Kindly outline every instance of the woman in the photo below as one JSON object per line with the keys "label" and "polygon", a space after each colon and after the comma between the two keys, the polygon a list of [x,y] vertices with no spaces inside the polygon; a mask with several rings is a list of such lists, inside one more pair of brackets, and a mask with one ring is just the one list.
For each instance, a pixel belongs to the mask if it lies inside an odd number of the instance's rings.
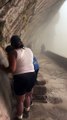
{"label": "woman", "polygon": [[[36,79],[33,63],[33,54],[31,50],[31,49],[24,47],[23,43],[22,43],[20,38],[16,35],[12,36],[12,37],[10,41],[11,41],[11,46],[13,47],[14,51],[14,53],[12,53],[11,58],[10,69],[12,70],[14,81],[14,89],[15,93],[17,96],[18,105],[17,106],[17,117],[18,119],[22,119],[23,115],[25,117],[28,117],[29,114],[28,114],[30,110],[30,101],[32,100],[30,100],[32,92],[31,92],[33,87],[34,87],[36,80]],[[25,110],[24,107],[24,100],[25,102]],[[24,110],[24,115],[23,113]]]}

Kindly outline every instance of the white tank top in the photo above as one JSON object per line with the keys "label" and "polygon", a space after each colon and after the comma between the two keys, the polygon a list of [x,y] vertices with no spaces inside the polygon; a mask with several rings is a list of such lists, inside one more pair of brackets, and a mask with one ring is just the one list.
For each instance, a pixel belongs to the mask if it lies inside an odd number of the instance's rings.
{"label": "white tank top", "polygon": [[14,75],[19,74],[31,72],[34,72],[33,59],[33,54],[31,50],[32,49],[27,48],[21,49],[23,48],[16,50],[17,54],[17,63],[16,70],[14,74]]}

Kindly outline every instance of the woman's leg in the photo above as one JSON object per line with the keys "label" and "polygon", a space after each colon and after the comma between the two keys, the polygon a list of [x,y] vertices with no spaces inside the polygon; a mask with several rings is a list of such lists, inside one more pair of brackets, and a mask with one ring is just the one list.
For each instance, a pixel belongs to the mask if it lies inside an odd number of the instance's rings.
{"label": "woman's leg", "polygon": [[25,106],[26,108],[30,108],[30,104],[32,96],[32,90],[31,92],[27,92],[25,95]]}
{"label": "woman's leg", "polygon": [[37,70],[35,70],[36,77],[36,81],[37,80],[39,69]]}
{"label": "woman's leg", "polygon": [[30,105],[31,102],[32,92],[27,92],[25,95],[25,99],[24,104],[25,102],[24,107],[25,107],[24,110],[24,115],[22,115],[26,118],[28,118],[29,117]]}
{"label": "woman's leg", "polygon": [[24,106],[24,101],[25,95],[21,95],[23,96],[17,96],[17,117],[20,119],[22,119],[23,115],[22,117],[23,114]]}

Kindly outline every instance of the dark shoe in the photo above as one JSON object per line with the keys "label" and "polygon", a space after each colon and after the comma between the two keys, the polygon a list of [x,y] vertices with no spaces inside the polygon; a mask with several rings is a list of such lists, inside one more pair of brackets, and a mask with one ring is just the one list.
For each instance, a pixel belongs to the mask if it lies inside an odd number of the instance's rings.
{"label": "dark shoe", "polygon": [[23,120],[16,117],[12,120]]}
{"label": "dark shoe", "polygon": [[24,108],[23,116],[24,118],[28,118],[29,116],[29,111],[26,111]]}
{"label": "dark shoe", "polygon": [[22,120],[24,118],[22,117],[17,116],[13,119],[16,120]]}

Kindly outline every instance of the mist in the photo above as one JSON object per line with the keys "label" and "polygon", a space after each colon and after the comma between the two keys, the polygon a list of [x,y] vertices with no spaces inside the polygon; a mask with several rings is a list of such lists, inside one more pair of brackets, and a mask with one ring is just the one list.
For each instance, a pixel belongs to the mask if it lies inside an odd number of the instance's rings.
{"label": "mist", "polygon": [[[43,51],[41,50],[45,51],[49,51],[61,56],[67,58],[67,1],[61,0],[61,3],[60,1],[54,5],[54,6],[49,9],[48,8],[45,12],[44,8],[42,8],[41,13],[40,15],[39,13],[39,18],[38,20],[38,15],[36,15],[34,16],[31,24],[29,24],[29,29],[27,26],[27,33],[24,39],[28,39],[26,40],[29,41],[29,44],[32,44],[32,48],[35,53],[37,52],[38,53]],[[32,23],[32,27],[31,25]]]}

